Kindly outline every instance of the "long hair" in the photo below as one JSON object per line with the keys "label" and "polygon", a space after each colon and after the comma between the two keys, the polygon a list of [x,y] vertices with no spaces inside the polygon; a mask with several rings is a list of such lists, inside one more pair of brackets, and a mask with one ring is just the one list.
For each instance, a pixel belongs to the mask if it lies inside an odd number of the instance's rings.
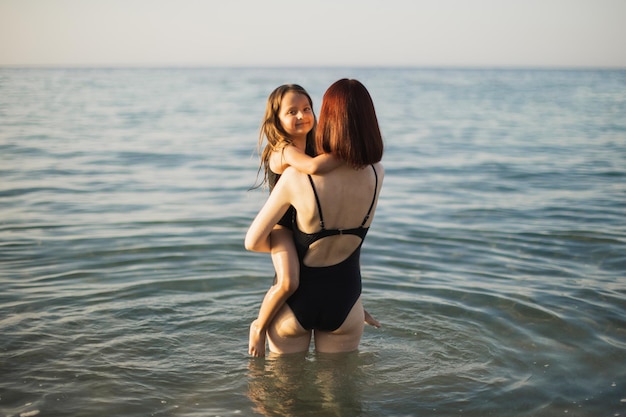
{"label": "long hair", "polygon": [[[269,162],[270,156],[274,151],[280,150],[292,142],[292,140],[282,127],[279,117],[280,105],[283,98],[287,93],[292,92],[306,96],[312,109],[313,109],[313,103],[311,97],[305,89],[299,85],[295,84],[286,84],[278,87],[270,94],[267,101],[265,113],[260,130],[257,150],[260,156],[260,165],[257,174],[257,178],[261,170],[264,170],[263,180],[255,188],[268,183]],[[314,145],[315,131],[317,120],[313,111],[314,119],[313,128],[307,134],[306,140],[308,149]]]}
{"label": "long hair", "polygon": [[337,158],[344,161],[354,168],[358,169],[373,163],[379,162],[382,158],[384,146],[373,102],[369,93],[363,84],[353,79],[340,79],[330,86],[324,95],[315,137],[317,152],[331,153]]}

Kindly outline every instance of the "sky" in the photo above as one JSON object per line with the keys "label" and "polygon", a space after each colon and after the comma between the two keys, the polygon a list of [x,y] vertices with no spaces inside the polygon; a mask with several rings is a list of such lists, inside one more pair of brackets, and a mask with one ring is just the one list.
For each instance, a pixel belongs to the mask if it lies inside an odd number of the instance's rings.
{"label": "sky", "polygon": [[595,67],[626,68],[626,0],[262,0],[0,0],[0,66],[337,66],[502,67]]}

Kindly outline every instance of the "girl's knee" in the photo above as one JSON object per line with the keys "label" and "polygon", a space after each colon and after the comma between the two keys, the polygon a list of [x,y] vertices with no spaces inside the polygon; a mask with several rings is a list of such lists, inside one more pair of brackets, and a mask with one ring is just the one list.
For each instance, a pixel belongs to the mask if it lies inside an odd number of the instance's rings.
{"label": "girl's knee", "polygon": [[285,294],[289,296],[293,294],[297,289],[299,284],[299,280],[297,275],[293,275],[289,274],[288,276],[283,277],[279,280],[278,284],[281,291]]}

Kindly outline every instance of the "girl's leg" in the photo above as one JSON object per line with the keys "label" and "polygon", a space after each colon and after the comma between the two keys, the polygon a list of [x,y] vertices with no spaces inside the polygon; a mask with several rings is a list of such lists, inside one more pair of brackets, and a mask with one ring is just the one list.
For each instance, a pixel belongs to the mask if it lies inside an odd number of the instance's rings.
{"label": "girl's leg", "polygon": [[380,322],[377,320],[372,316],[370,314],[367,310],[364,309],[364,320],[367,324],[377,328],[380,328],[381,326]]}
{"label": "girl's leg", "polygon": [[261,305],[257,319],[253,321],[250,328],[249,343],[249,353],[254,356],[265,356],[266,340],[266,332],[269,324],[288,298],[297,288],[299,284],[299,264],[291,230],[276,225],[270,236],[271,246],[271,255],[273,264],[276,271],[276,280],[265,296]]}

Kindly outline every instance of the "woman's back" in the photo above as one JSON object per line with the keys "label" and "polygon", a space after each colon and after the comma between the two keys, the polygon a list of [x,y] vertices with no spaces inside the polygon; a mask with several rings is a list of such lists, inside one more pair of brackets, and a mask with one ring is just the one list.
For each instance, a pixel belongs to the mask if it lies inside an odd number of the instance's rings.
{"label": "woman's back", "polygon": [[[293,204],[297,212],[297,230],[303,234],[313,234],[324,229],[328,231],[340,230],[336,233],[324,233],[324,235],[331,234],[311,243],[302,262],[308,266],[326,266],[338,263],[347,258],[362,242],[362,237],[357,233],[345,233],[341,231],[362,228],[368,228],[373,218],[380,189],[384,175],[382,165],[378,163],[358,170],[345,165],[323,175],[311,176],[312,184],[306,175],[299,174],[296,182],[297,192],[293,194]],[[322,214],[323,226],[320,222]]]}

